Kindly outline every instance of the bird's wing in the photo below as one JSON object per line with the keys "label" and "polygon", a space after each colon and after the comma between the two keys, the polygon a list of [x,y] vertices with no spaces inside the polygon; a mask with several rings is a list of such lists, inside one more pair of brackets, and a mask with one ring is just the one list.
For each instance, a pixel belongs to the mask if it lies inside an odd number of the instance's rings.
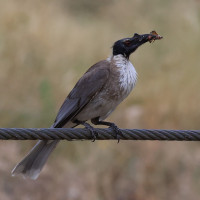
{"label": "bird's wing", "polygon": [[109,76],[110,69],[109,66],[109,62],[105,60],[106,61],[101,61],[92,66],[80,79],[72,90],[67,97],[64,102],[59,111],[55,121],[53,125],[54,128],[59,128],[63,127],[66,123],[76,116],[90,101],[97,93],[99,93],[107,81]]}

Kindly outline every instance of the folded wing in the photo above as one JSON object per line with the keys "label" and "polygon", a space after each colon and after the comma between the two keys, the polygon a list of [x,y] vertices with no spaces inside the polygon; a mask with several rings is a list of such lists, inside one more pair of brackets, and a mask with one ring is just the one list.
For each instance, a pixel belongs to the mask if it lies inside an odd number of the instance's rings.
{"label": "folded wing", "polygon": [[109,67],[109,62],[105,61],[101,61],[91,67],[80,79],[65,100],[59,111],[55,121],[53,125],[54,128],[59,128],[63,127],[66,123],[74,118],[91,100],[95,95],[99,93],[104,86],[108,79],[110,70]]}

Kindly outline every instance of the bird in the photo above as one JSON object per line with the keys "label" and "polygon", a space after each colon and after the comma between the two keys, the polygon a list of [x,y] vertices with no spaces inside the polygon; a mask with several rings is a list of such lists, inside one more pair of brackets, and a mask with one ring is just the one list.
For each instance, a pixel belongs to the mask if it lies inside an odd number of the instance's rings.
{"label": "bird", "polygon": [[[149,34],[139,34],[135,33],[132,37],[120,39],[121,40],[116,41],[112,47],[112,55],[106,59],[98,62],[89,68],[78,81],[66,98],[59,110],[56,118],[51,128],[73,128],[78,125],[82,125],[90,131],[94,140],[96,139],[97,135],[93,126],[86,122],[90,120],[93,125],[103,125],[108,126],[114,130],[116,134],[116,139],[120,140],[118,135],[122,134],[119,128],[114,123],[110,122],[104,121],[115,109],[130,93],[135,86],[137,79],[137,73],[129,58],[132,53],[139,47],[147,42],[151,42],[157,40],[162,39],[162,36],[158,35],[154,30]],[[13,176],[21,174],[24,178],[37,179],[42,169],[48,158],[59,142],[59,140],[39,140],[37,143],[22,161],[17,164],[11,172]]]}

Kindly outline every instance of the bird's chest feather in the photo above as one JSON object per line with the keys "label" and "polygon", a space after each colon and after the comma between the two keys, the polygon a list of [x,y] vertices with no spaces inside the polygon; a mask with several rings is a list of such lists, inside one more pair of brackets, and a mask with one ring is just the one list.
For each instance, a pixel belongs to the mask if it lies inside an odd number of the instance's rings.
{"label": "bird's chest feather", "polygon": [[113,56],[112,65],[112,70],[114,73],[112,74],[112,78],[109,80],[111,80],[114,87],[110,87],[113,88],[114,88],[113,93],[114,94],[119,98],[122,100],[127,97],[134,87],[136,83],[137,79],[137,73],[134,67],[131,62],[121,55],[119,55],[114,57]]}
{"label": "bird's chest feather", "polygon": [[126,98],[134,87],[137,79],[137,74],[135,69],[131,63],[126,59],[122,56],[118,55],[108,59],[106,60],[110,62],[110,74],[107,82],[104,87],[90,102],[84,109],[84,111],[79,114],[77,119],[84,121],[90,119],[100,116],[100,120],[104,119],[115,109],[118,104]]}

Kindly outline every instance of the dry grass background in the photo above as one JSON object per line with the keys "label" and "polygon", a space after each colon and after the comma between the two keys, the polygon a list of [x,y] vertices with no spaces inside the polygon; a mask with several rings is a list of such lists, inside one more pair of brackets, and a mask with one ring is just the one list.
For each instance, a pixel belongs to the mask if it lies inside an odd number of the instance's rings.
{"label": "dry grass background", "polygon": [[[183,0],[167,1],[161,0],[143,1],[135,0],[120,1],[114,0],[110,1],[68,0],[46,1],[0,0],[0,89],[1,93],[0,108],[0,127],[49,127],[53,121],[60,105],[77,80],[86,70],[90,66],[96,62],[107,57],[111,52],[111,46],[115,40],[132,35],[134,32],[147,33],[155,28],[165,38],[161,41],[144,45],[130,57],[139,74],[139,80],[135,89],[129,97],[112,115],[109,119],[115,122],[122,128],[155,128],[178,129],[199,129],[200,109],[200,94],[199,90],[200,82],[200,44],[199,40],[200,30],[200,0],[194,0],[189,1]],[[14,178],[10,176],[11,169],[33,145],[33,142],[0,141],[0,199],[7,200],[33,200],[37,199],[80,200],[96,199],[121,200],[181,200],[198,200],[200,195],[200,150],[199,143],[191,142],[126,142],[122,141],[118,144],[114,142],[62,142],[51,157],[41,175],[37,181],[24,180],[19,177]]]}

